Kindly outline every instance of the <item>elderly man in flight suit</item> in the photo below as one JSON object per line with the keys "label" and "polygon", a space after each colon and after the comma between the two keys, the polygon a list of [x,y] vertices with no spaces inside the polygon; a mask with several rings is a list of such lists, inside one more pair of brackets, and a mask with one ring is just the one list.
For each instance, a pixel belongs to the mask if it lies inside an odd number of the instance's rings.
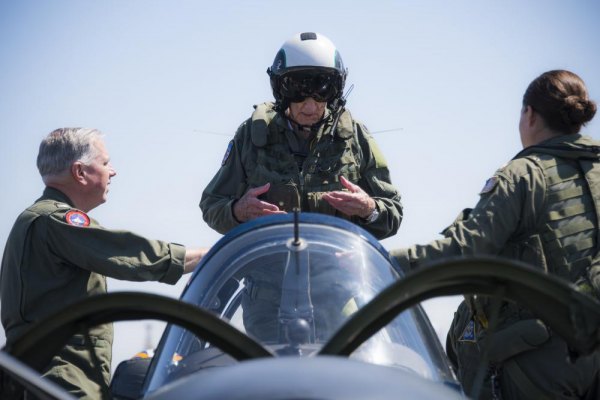
{"label": "elderly man in flight suit", "polygon": [[[41,197],[18,217],[9,236],[2,261],[0,283],[2,311],[1,317],[8,345],[17,339],[34,323],[74,302],[107,291],[106,277],[136,281],[158,281],[174,285],[183,274],[191,272],[205,253],[207,249],[187,249],[178,244],[146,239],[131,232],[106,230],[86,213],[106,201],[110,180],[117,174],[112,166],[100,132],[94,129],[66,128],[52,131],[42,142],[39,149],[37,165],[46,187]],[[95,357],[91,355],[81,335],[74,336],[44,372],[44,376],[57,383],[79,398],[92,399],[108,398],[113,334],[112,323],[92,328],[89,333]]]}
{"label": "elderly man in flight suit", "polygon": [[[296,208],[304,212],[325,213],[350,220],[380,239],[395,235],[403,218],[400,195],[391,183],[386,161],[374,140],[364,125],[354,119],[344,107],[343,89],[347,73],[339,53],[331,41],[320,33],[306,32],[294,36],[283,44],[268,72],[275,101],[258,105],[250,118],[242,123],[228,147],[219,170],[202,194],[200,205],[204,219],[216,232],[225,233],[241,223],[261,216],[289,212]],[[254,276],[252,295],[243,299],[246,305],[263,297],[268,297],[267,302],[276,308],[279,275],[274,271],[264,271],[264,276]],[[252,313],[245,307],[246,330],[251,325]],[[256,318],[264,319],[264,312],[256,308]]]}
{"label": "elderly man in flight suit", "polygon": [[268,71],[276,102],[257,105],[251,118],[242,123],[227,150],[220,169],[203,192],[200,204],[205,221],[218,232],[225,233],[240,223],[265,215],[287,212],[298,206],[303,211],[324,213],[352,220],[380,239],[395,235],[403,218],[399,192],[391,184],[386,161],[365,126],[355,120],[343,106],[342,93],[347,72],[338,51],[330,40],[321,34],[309,32],[297,35],[285,42]]}

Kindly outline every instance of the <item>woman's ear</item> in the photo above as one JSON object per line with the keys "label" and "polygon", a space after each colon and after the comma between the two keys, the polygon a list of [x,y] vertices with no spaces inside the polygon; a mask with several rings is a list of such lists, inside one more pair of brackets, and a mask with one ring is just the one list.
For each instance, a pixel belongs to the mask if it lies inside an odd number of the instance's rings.
{"label": "woman's ear", "polygon": [[533,127],[537,121],[538,114],[537,116],[537,114],[531,106],[527,105],[525,111],[525,115],[527,124],[529,127]]}

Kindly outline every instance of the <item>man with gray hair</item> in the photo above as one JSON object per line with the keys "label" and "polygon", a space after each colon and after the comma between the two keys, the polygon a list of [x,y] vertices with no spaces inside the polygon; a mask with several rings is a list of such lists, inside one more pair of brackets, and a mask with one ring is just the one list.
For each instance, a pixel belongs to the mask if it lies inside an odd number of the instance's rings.
{"label": "man with gray hair", "polygon": [[[7,346],[21,336],[32,324],[78,300],[107,292],[106,277],[136,281],[158,281],[174,285],[183,274],[191,272],[206,253],[206,248],[188,249],[178,244],[146,239],[132,232],[105,229],[86,213],[106,201],[109,183],[117,173],[112,166],[100,130],[80,128],[63,128],[51,132],[40,144],[37,165],[46,188],[38,200],[19,215],[11,231],[5,247],[0,278],[1,318],[6,334]],[[113,332],[112,323],[91,328],[89,334],[95,356],[89,350],[83,336],[75,335],[44,372],[44,376],[59,384],[76,397],[90,399],[108,398]]]}

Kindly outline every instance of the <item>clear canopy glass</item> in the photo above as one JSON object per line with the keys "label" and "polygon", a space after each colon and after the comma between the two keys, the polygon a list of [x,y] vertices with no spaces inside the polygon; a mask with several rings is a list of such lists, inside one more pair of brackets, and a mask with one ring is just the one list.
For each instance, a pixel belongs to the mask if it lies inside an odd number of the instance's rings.
{"label": "clear canopy glass", "polygon": [[[301,223],[296,226],[292,218],[266,218],[232,231],[217,243],[198,268],[182,296],[182,300],[210,310],[278,355],[305,357],[313,356],[355,312],[403,274],[384,249],[373,237],[354,225],[337,218],[302,214]],[[353,352],[352,359],[409,370],[420,376],[437,381],[453,381],[452,376],[435,333],[421,308],[415,307],[404,312]],[[155,356],[146,390],[152,391],[174,380],[207,368],[228,365],[236,361],[219,349],[180,327],[168,325]]]}

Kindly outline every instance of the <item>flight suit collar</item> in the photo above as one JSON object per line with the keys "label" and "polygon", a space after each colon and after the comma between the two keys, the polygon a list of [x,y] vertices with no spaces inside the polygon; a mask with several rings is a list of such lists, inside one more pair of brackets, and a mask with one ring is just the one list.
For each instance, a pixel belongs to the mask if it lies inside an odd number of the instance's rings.
{"label": "flight suit collar", "polygon": [[585,159],[600,160],[600,148],[599,143],[594,141],[590,138],[579,134],[570,134],[568,135],[562,135],[548,139],[538,144],[526,148],[520,151],[513,159],[521,158],[533,153],[543,153],[565,158],[574,159]]}
{"label": "flight suit collar", "polygon": [[69,197],[59,190],[48,186],[44,190],[43,195],[36,201],[47,200],[54,200],[58,202],[65,203],[74,208],[73,202],[69,198]]}

